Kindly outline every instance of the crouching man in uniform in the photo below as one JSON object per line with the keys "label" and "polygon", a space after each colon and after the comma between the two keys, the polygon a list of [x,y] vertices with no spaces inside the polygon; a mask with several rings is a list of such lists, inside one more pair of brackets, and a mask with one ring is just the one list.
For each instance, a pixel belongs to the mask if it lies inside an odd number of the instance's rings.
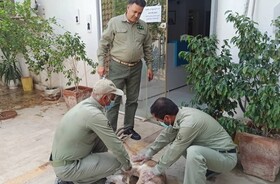
{"label": "crouching man in uniform", "polygon": [[169,147],[168,147],[156,166],[145,173],[145,176],[146,182],[156,175],[160,175],[177,160],[182,156],[186,158],[184,178],[184,184],[206,184],[206,177],[210,171],[220,173],[227,172],[233,169],[237,162],[236,147],[231,138],[221,125],[211,116],[197,109],[187,107],[179,108],[174,102],[167,98],[162,97],[156,100],[150,108],[150,112],[157,121],[161,121],[169,127],[164,129],[152,144],[143,151],[132,158],[132,161],[144,161],[149,159],[163,148],[169,144]]}
{"label": "crouching man in uniform", "polygon": [[[105,183],[106,177],[113,174],[120,169],[129,172],[131,168],[130,160],[127,152],[111,127],[109,122],[105,115],[105,107],[110,105],[113,102],[117,95],[123,95],[123,91],[116,88],[112,81],[105,79],[100,79],[95,85],[91,96],[75,106],[66,113],[58,125],[54,137],[50,161],[58,178],[56,183],[75,183],[73,184]],[[112,152],[108,153],[108,148]]]}

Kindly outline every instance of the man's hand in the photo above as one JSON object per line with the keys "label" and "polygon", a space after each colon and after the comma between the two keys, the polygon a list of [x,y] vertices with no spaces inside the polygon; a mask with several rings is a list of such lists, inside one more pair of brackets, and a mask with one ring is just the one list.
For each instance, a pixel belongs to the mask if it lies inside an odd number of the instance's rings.
{"label": "man's hand", "polygon": [[149,169],[143,172],[142,177],[144,182],[146,183],[147,182],[156,176],[155,172],[154,174],[154,169],[156,168],[153,168]]}
{"label": "man's hand", "polygon": [[140,153],[136,155],[132,155],[131,158],[131,160],[134,162],[142,162],[139,164],[142,164],[147,161],[151,159],[151,157],[146,156],[145,153]]}
{"label": "man's hand", "polygon": [[148,81],[151,81],[153,78],[153,70],[152,69],[148,69],[147,73],[148,77]]}
{"label": "man's hand", "polygon": [[105,67],[101,66],[98,66],[98,67],[97,71],[101,78],[102,77],[105,75]]}

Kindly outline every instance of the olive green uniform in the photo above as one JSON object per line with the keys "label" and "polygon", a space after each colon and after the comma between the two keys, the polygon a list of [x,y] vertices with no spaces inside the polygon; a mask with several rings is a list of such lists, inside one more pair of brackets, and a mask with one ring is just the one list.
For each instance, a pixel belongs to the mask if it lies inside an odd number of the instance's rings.
{"label": "olive green uniform", "polygon": [[[111,19],[108,23],[108,25],[104,32],[100,41],[97,53],[99,62],[99,66],[104,66],[105,56],[109,52],[112,59],[109,65],[109,73],[108,78],[113,81],[117,88],[122,89],[126,88],[126,98],[124,123],[124,127],[134,127],[134,118],[138,103],[137,103],[139,94],[141,77],[142,63],[141,59],[143,58],[146,62],[148,69],[152,69],[152,38],[149,32],[147,24],[141,20],[136,23],[129,23],[125,15],[121,15]],[[121,99],[121,97],[117,97],[115,104],[108,112],[107,116],[114,130],[116,130],[117,126],[118,113]],[[131,63],[131,67],[127,65]]]}
{"label": "olive green uniform", "polygon": [[[129,157],[122,144],[109,125],[108,121],[103,111],[103,107],[91,97],[76,105],[65,114],[59,124],[56,130],[53,142],[52,151],[52,162],[56,175],[61,179],[65,181],[71,181],[77,184],[93,183],[114,173],[123,167],[126,171],[131,165]],[[112,153],[107,152],[108,148]]]}
{"label": "olive green uniform", "polygon": [[168,144],[171,143],[155,167],[157,172],[157,174],[162,173],[177,160],[178,160],[182,154],[186,159],[184,180],[184,184],[206,184],[206,179],[205,174],[207,169],[220,173],[229,171],[233,169],[237,162],[237,158],[236,153],[222,153],[218,151],[234,150],[236,146],[229,135],[217,121],[209,115],[199,110],[191,108],[185,107],[180,109],[177,115],[173,126],[164,129],[152,145],[151,144],[145,153],[147,156],[151,157]]}

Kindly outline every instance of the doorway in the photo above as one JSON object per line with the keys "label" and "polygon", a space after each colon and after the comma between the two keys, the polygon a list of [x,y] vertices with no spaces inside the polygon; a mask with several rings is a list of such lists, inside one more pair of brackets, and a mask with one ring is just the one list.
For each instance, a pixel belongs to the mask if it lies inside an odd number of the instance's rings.
{"label": "doorway", "polygon": [[168,18],[167,41],[166,82],[166,96],[173,100],[173,101],[179,105],[183,103],[188,103],[191,99],[194,94],[190,86],[186,85],[187,74],[185,68],[187,61],[183,60],[178,55],[181,50],[187,51],[187,42],[180,42],[180,37],[185,34],[196,36],[199,35],[205,36],[209,36],[210,32],[211,3],[212,4],[211,0],[199,0],[195,1],[189,0],[168,0]]}

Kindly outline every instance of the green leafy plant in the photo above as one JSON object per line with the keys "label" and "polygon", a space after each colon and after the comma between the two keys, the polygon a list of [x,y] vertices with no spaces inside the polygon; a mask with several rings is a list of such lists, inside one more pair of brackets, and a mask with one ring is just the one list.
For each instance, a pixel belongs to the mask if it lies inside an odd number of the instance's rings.
{"label": "green leafy plant", "polygon": [[31,56],[27,59],[26,63],[27,63],[30,70],[37,74],[42,73],[40,72],[45,71],[47,76],[46,76],[45,80],[48,84],[47,89],[51,89],[55,87],[52,83],[52,77],[54,73],[59,73],[64,71],[65,67],[64,62],[65,58],[61,52],[60,48],[58,44],[58,36],[52,32],[49,33],[44,35],[40,41],[39,40],[38,46],[29,53]]}
{"label": "green leafy plant", "polygon": [[41,71],[47,71],[47,80],[49,83],[48,89],[49,88],[53,87],[51,81],[53,73],[62,73],[67,79],[67,86],[74,84],[75,88],[75,91],[77,91],[81,79],[79,76],[78,65],[79,61],[83,61],[92,67],[92,74],[94,74],[97,65],[91,60],[93,59],[88,58],[85,49],[85,45],[81,38],[78,34],[72,34],[67,31],[63,34],[45,34],[39,42],[40,44],[37,49],[32,51],[33,57],[27,60],[28,67],[38,75]]}
{"label": "green leafy plant", "polygon": [[189,51],[183,51],[179,53],[179,56],[188,61],[190,63],[186,65],[186,70],[189,74],[187,78],[187,84],[192,85],[195,91],[195,95],[192,101],[192,105],[200,105],[207,104],[205,111],[210,114],[214,117],[217,118],[221,117],[224,112],[231,116],[234,115],[237,104],[236,100],[231,99],[231,94],[233,90],[234,75],[232,72],[234,66],[232,65],[231,60],[232,60],[229,48],[228,42],[225,40],[221,51],[219,55],[217,52],[218,48],[217,47],[218,39],[214,36],[209,37],[211,38],[206,37],[186,35],[181,36],[181,41],[185,41],[188,45]]}
{"label": "green leafy plant", "polygon": [[27,60],[31,58],[29,54],[33,50],[39,47],[39,41],[41,40],[44,33],[51,32],[52,30],[51,24],[54,22],[54,18],[47,19],[37,16],[35,11],[30,8],[31,4],[30,0],[26,0],[21,3],[14,3],[9,0],[4,0],[0,3],[2,3],[3,8],[0,9],[0,47],[2,54],[0,63],[2,65],[0,73],[1,78],[4,78],[6,84],[9,80],[13,80],[20,79],[21,75],[20,68],[18,68],[18,62],[17,57],[22,56]]}
{"label": "green leafy plant", "polygon": [[249,127],[247,127],[246,122],[242,121],[241,119],[237,119],[230,117],[225,117],[223,116],[219,118],[218,121],[224,128],[229,134],[230,136],[231,134],[232,138],[234,138],[236,131],[237,130],[243,132],[249,131]]}
{"label": "green leafy plant", "polygon": [[[280,51],[279,47],[280,39],[280,18],[276,19],[273,24],[277,29],[274,38],[268,36],[267,33],[262,33],[257,27],[257,23],[246,17],[236,13],[228,12],[227,21],[233,23],[236,33],[232,38],[224,41],[219,54],[219,50],[217,46],[218,41],[215,36],[207,37],[184,35],[181,39],[186,41],[190,51],[184,51],[179,54],[182,58],[186,59],[190,63],[186,66],[186,70],[189,74],[187,80],[188,84],[193,84],[196,94],[192,104],[206,105],[206,111],[225,124],[227,120],[229,125],[223,126],[229,129],[240,128],[233,119],[223,119],[225,112],[230,116],[234,116],[237,103],[243,112],[245,117],[251,119],[249,126],[246,130],[256,134],[267,136],[276,130],[280,128],[280,83],[279,79],[280,75]],[[238,61],[233,62],[228,41],[239,49],[238,57]]]}
{"label": "green leafy plant", "polygon": [[17,80],[21,78],[21,72],[16,64],[17,64],[16,61],[10,60],[2,60],[5,62],[1,63],[0,64],[0,78],[2,78],[6,84],[9,84],[10,81],[13,81],[15,85],[17,82]]}
{"label": "green leafy plant", "polygon": [[88,58],[87,54],[85,50],[85,44],[81,39],[81,37],[77,34],[72,35],[70,32],[66,32],[62,35],[59,35],[57,40],[58,46],[58,50],[60,50],[60,54],[65,58],[64,65],[65,63],[66,67],[63,71],[64,76],[68,79],[66,85],[71,86],[69,85],[74,84],[76,92],[78,89],[79,84],[81,80],[81,79],[78,75],[79,72],[77,66],[78,68],[78,63],[79,61],[83,61],[85,62],[92,67],[92,69],[91,73],[94,75],[97,64],[92,61],[92,59]]}
{"label": "green leafy plant", "polygon": [[257,27],[257,23],[253,21],[250,18],[228,11],[227,22],[232,22],[236,30],[236,35],[231,38],[231,42],[239,49],[239,65],[237,65],[235,72],[236,77],[234,93],[234,97],[239,99],[244,98],[246,106],[241,103],[239,103],[246,116],[252,120],[253,126],[262,130],[261,135],[268,136],[269,132],[280,127],[280,123],[279,119],[280,115],[280,90],[279,92],[280,85],[279,81],[280,73],[280,52],[279,45],[280,41],[279,37],[280,33],[280,18],[275,20],[272,25],[276,27],[276,33],[274,38],[268,36],[266,32],[262,33]]}

